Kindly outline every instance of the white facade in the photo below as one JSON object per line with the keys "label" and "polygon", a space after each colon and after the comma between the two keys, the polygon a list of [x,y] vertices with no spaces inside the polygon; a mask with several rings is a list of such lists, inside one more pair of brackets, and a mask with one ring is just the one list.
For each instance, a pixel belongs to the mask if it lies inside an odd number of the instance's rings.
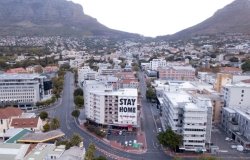
{"label": "white facade", "polygon": [[150,61],[150,64],[151,70],[157,70],[159,67],[163,67],[161,68],[166,67],[167,63],[166,64],[166,60],[162,59],[152,59],[154,60]]}
{"label": "white facade", "polygon": [[242,108],[246,108],[250,106],[250,85],[245,83],[237,83],[239,84],[225,85],[223,88],[224,103],[226,107],[234,108],[237,107]]}
{"label": "white facade", "polygon": [[166,127],[169,127],[177,133],[183,135],[183,143],[180,148],[184,150],[192,151],[196,151],[200,150],[204,151],[206,150],[205,143],[211,143],[212,116],[212,105],[210,99],[202,98],[195,98],[184,92],[177,90],[176,91],[164,92],[163,97],[163,102],[162,109],[163,119],[165,123]]}
{"label": "white facade", "polygon": [[130,125],[133,126],[137,126],[137,89],[121,89],[114,91],[112,85],[106,85],[103,83],[98,83],[95,81],[86,81],[83,86],[84,90],[85,108],[85,113],[87,118],[99,124],[108,125],[122,126],[126,126]]}
{"label": "white facade", "polygon": [[98,74],[99,73],[93,70],[88,66],[85,66],[78,69],[78,86],[82,87],[81,83],[85,80],[95,80]]}
{"label": "white facade", "polygon": [[44,95],[44,89],[43,91],[44,83],[43,85],[44,80],[46,77],[45,76],[41,76],[37,74],[0,74],[0,106],[9,105],[18,105],[21,107],[32,105],[39,101],[43,99]]}

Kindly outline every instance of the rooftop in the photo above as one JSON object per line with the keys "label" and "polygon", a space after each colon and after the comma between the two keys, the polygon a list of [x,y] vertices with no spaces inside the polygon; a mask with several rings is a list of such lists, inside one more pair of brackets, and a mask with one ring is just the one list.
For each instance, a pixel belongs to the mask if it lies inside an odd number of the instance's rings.
{"label": "rooftop", "polygon": [[20,139],[19,138],[18,142],[29,143],[42,143],[47,142],[51,140],[55,140],[56,139],[64,136],[65,134],[60,130],[54,130],[52,131],[51,131],[43,133],[44,132],[38,133],[29,133],[25,135]]}
{"label": "rooftop", "polygon": [[12,107],[9,107],[5,108],[1,108],[0,111],[0,119],[7,119],[11,117],[17,117],[22,116],[20,115],[24,112],[19,108]]}
{"label": "rooftop", "polygon": [[39,143],[25,158],[25,160],[42,160],[46,159],[46,157],[50,155],[57,156],[58,156],[58,157],[62,155],[65,150],[65,146],[56,146],[55,144],[51,144]]}
{"label": "rooftop", "polygon": [[28,150],[29,146],[29,144],[17,144],[11,143],[13,144],[5,143],[0,143],[0,159],[3,160],[8,160],[23,159]]}
{"label": "rooftop", "polygon": [[191,101],[191,96],[188,94],[184,92],[165,92],[165,94],[171,102],[173,105],[178,105],[178,103],[192,102]]}
{"label": "rooftop", "polygon": [[15,143],[26,134],[31,132],[32,131],[25,129],[23,129],[15,135],[10,138],[3,143]]}
{"label": "rooftop", "polygon": [[17,128],[33,128],[37,127],[39,118],[14,118],[16,119],[12,119],[11,124],[12,127]]}
{"label": "rooftop", "polygon": [[[133,88],[123,88],[125,89],[120,89],[116,91],[106,92],[102,92],[104,91],[99,92],[100,94],[107,95],[122,96],[137,96],[138,94],[137,89]],[[95,92],[94,90],[93,92]]]}
{"label": "rooftop", "polygon": [[38,74],[11,74],[5,73],[7,74],[0,74],[0,80],[18,80],[16,79],[21,80],[32,80],[37,78],[41,79],[39,78],[46,78],[45,76],[41,76]]}

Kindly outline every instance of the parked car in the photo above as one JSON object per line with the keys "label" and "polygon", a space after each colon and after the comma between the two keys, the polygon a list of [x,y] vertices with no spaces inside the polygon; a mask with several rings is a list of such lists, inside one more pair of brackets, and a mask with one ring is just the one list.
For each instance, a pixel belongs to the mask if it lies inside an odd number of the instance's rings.
{"label": "parked car", "polygon": [[119,131],[119,135],[122,135],[123,132],[121,131]]}

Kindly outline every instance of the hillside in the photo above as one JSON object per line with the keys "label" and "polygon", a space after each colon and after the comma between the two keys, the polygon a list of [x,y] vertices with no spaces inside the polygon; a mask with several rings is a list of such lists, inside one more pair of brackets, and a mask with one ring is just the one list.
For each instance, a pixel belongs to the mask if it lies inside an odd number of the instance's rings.
{"label": "hillside", "polygon": [[173,38],[181,38],[188,37],[196,35],[212,34],[225,33],[239,33],[250,34],[250,0],[235,0],[235,1],[221,9],[216,12],[213,16],[202,22],[194,26],[181,31],[171,36]]}
{"label": "hillside", "polygon": [[4,36],[8,35],[21,36],[53,36],[57,35],[62,36],[82,36],[86,35],[103,36],[135,36],[135,34],[128,33],[114,30],[108,28],[101,24],[95,19],[85,14],[84,14],[82,6],[66,0],[0,0],[0,35]]}

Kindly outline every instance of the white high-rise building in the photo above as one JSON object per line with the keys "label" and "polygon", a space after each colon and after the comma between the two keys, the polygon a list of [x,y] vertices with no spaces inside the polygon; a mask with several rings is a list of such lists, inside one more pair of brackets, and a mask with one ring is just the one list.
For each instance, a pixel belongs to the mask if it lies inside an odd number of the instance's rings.
{"label": "white high-rise building", "polygon": [[170,127],[174,131],[179,134],[183,136],[183,142],[179,149],[190,151],[206,151],[206,146],[205,148],[206,143],[211,143],[212,116],[212,107],[211,100],[206,98],[195,98],[183,91],[177,89],[174,91],[168,91],[163,93],[163,98],[162,113],[164,122],[166,127]]}
{"label": "white high-rise building", "polygon": [[41,76],[38,74],[0,74],[0,106],[13,105],[15,105],[23,109],[26,109],[33,106],[36,102],[41,101],[44,97],[49,96],[51,92],[52,86],[50,83],[45,83],[46,76]]}
{"label": "white high-rise building", "polygon": [[162,59],[152,59],[154,60],[150,61],[150,64],[151,70],[157,70],[160,66],[161,68],[166,67],[167,63],[166,64],[166,60]]}
{"label": "white high-rise building", "polygon": [[101,82],[93,81],[85,81],[83,88],[84,89],[85,109],[85,114],[88,120],[90,120],[98,124],[104,125],[108,125],[126,127],[137,127],[138,122],[137,113],[138,115],[137,108],[137,96],[138,94],[137,89],[128,88],[126,89],[113,90],[112,85],[105,84]]}

